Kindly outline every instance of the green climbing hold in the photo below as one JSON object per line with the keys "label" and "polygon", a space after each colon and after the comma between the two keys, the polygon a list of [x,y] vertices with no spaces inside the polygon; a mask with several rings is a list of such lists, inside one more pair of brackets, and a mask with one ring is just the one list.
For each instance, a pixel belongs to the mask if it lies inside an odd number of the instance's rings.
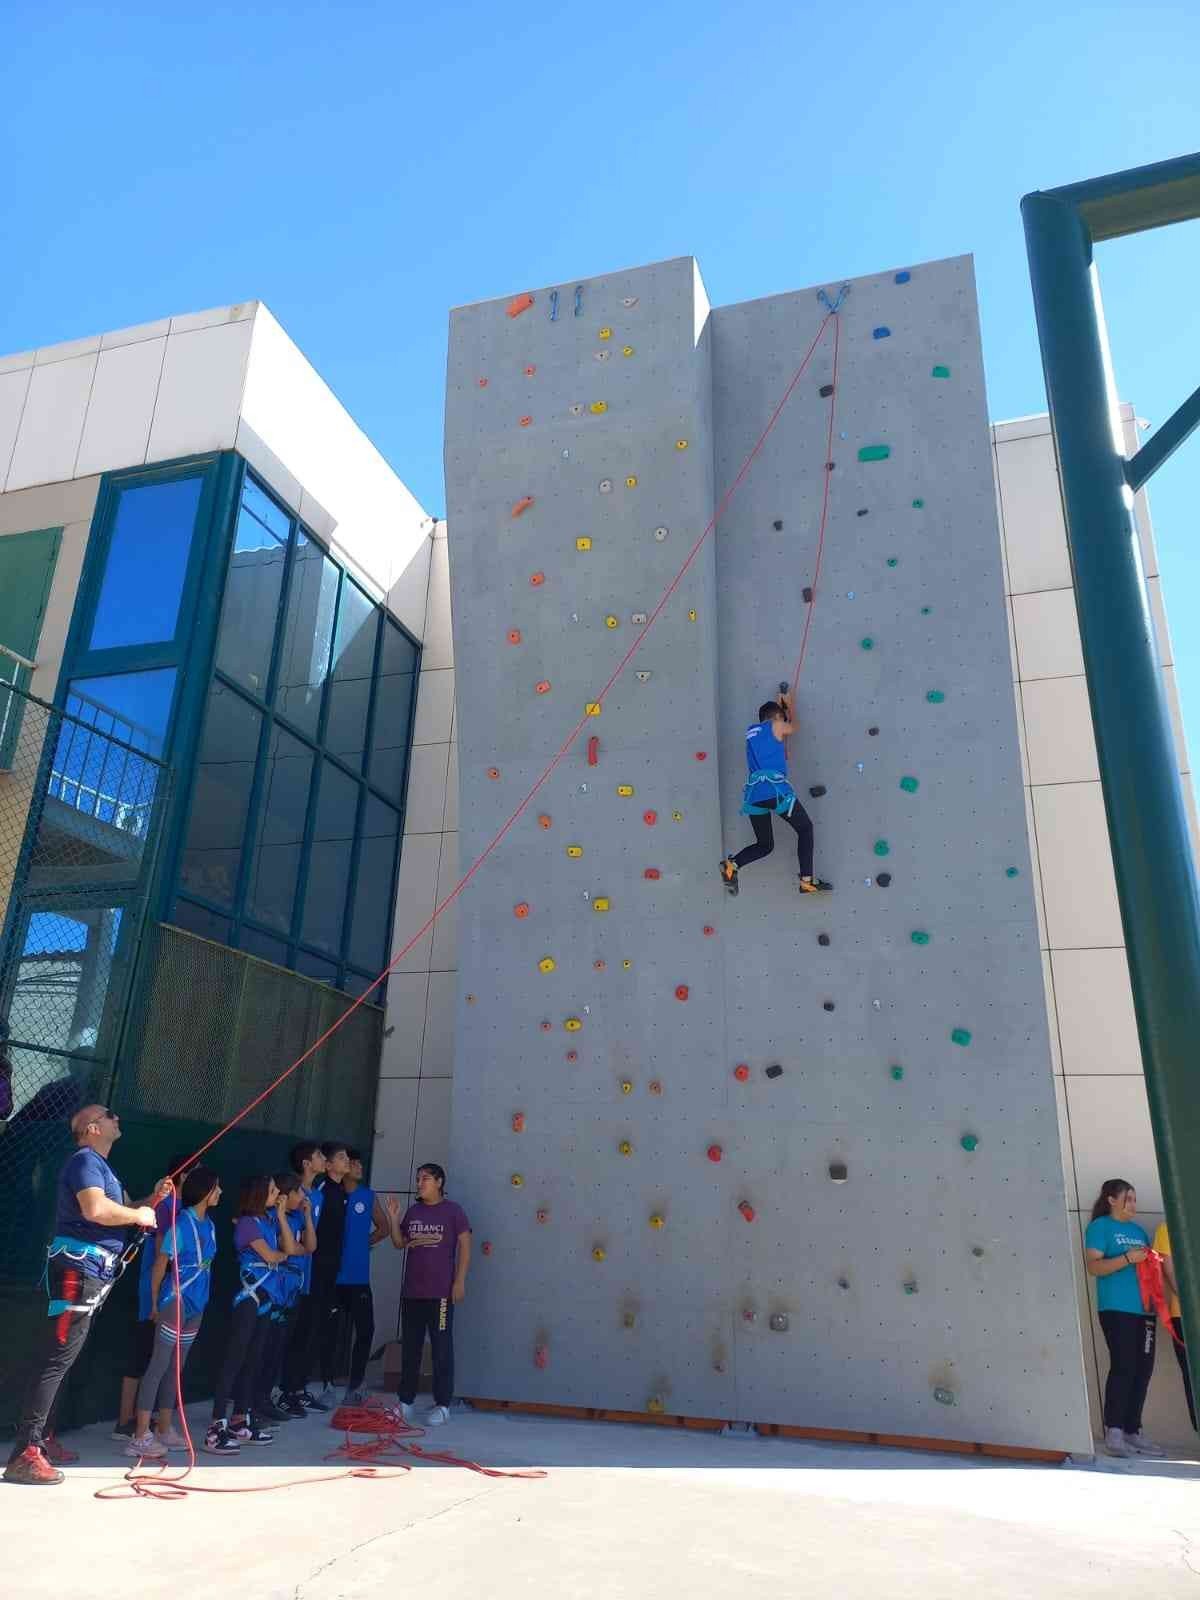
{"label": "green climbing hold", "polygon": [[972,1036],[968,1030],[960,1027],[955,1027],[952,1031],[950,1036],[953,1043],[960,1046],[966,1046],[970,1044]]}
{"label": "green climbing hold", "polygon": [[887,840],[882,838],[876,840],[874,846],[874,853],[878,856],[884,857],[890,853],[890,847]]}
{"label": "green climbing hold", "polygon": [[924,508],[925,503],[923,499],[917,498],[912,501],[912,507],[915,509],[920,509]]}
{"label": "green climbing hold", "polygon": [[926,616],[931,614],[932,608],[928,606],[924,606],[920,608],[920,614]]}
{"label": "green climbing hold", "polygon": [[904,1283],[903,1287],[905,1295],[915,1295],[918,1291],[918,1286],[915,1281],[910,1280]]}
{"label": "green climbing hold", "polygon": [[937,690],[929,690],[926,695],[927,702],[931,704],[942,704],[945,700],[945,695],[943,691]]}
{"label": "green climbing hold", "polygon": [[1011,879],[1017,877],[1019,874],[1019,870],[1016,866],[1011,866],[1006,869],[1006,877]]}
{"label": "green climbing hold", "polygon": [[907,775],[900,779],[899,786],[902,790],[908,793],[916,793],[919,787],[919,780],[915,777]]}
{"label": "green climbing hold", "polygon": [[866,636],[860,640],[860,648],[868,652],[874,648],[874,641],[872,637]]}
{"label": "green climbing hold", "polygon": [[979,1142],[977,1136],[970,1134],[964,1134],[960,1140],[961,1147],[968,1152],[972,1152],[977,1149]]}
{"label": "green climbing hold", "polygon": [[921,930],[914,930],[910,935],[912,943],[919,946],[929,945],[931,937],[928,932]]}
{"label": "green climbing hold", "polygon": [[892,557],[887,558],[886,565],[890,568],[896,568],[898,565],[898,558]]}
{"label": "green climbing hold", "polygon": [[893,1080],[898,1082],[902,1080],[904,1076],[904,1070],[903,1066],[897,1064],[890,1067],[890,1074]]}
{"label": "green climbing hold", "polygon": [[941,1387],[936,1387],[933,1391],[933,1396],[936,1402],[944,1405],[951,1406],[955,1405],[955,1397],[953,1391],[947,1388]]}
{"label": "green climbing hold", "polygon": [[858,462],[868,462],[887,460],[891,453],[890,446],[879,444],[866,446],[859,449],[858,454]]}
{"label": "green climbing hold", "polygon": [[938,364],[933,366],[931,376],[935,378],[946,379],[950,377],[950,370],[948,366]]}

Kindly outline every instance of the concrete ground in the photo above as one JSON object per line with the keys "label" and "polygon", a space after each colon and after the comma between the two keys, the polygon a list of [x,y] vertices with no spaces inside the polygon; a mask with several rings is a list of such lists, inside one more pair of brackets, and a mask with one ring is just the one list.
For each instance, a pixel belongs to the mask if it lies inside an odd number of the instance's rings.
{"label": "concrete ground", "polygon": [[[1049,1467],[786,1440],[738,1440],[652,1428],[455,1411],[451,1422],[419,1442],[494,1466],[544,1466],[543,1481],[489,1479],[464,1469],[424,1463],[380,1481],[314,1481],[340,1467],[321,1458],[341,1440],[320,1416],[280,1425],[275,1443],[228,1462],[201,1455],[189,1482],[202,1491],[292,1483],[280,1492],[237,1497],[204,1492],[170,1503],[96,1500],[96,1490],[120,1484],[128,1463],[100,1425],[67,1436],[83,1457],[61,1489],[0,1488],[0,1538],[13,1592],[31,1600],[77,1592],[95,1600],[236,1594],[254,1600],[365,1600],[426,1592],[443,1600],[526,1600],[544,1594],[559,1600],[729,1600],[730,1595],[865,1597],[992,1600],[1070,1600],[1114,1590],[1157,1598],[1200,1594],[1200,1463],[1105,1462]],[[202,1436],[205,1406],[190,1408],[193,1432]]]}

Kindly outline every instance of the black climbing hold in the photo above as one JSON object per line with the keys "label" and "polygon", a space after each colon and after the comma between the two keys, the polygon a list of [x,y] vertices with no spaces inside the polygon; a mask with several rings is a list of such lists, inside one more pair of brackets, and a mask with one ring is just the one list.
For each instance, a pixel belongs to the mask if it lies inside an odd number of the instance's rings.
{"label": "black climbing hold", "polygon": [[814,785],[809,788],[809,793],[811,798],[820,798],[826,795],[827,791],[826,786],[822,785]]}
{"label": "black climbing hold", "polygon": [[783,519],[776,519],[773,523],[773,527],[775,531],[782,531],[784,526]]}
{"label": "black climbing hold", "polygon": [[830,1162],[828,1170],[830,1180],[836,1183],[846,1182],[848,1176],[847,1165],[843,1162]]}
{"label": "black climbing hold", "polygon": [[823,1009],[827,1012],[832,1012],[835,1008],[835,1003],[830,1000],[823,1001]]}
{"label": "black climbing hold", "polygon": [[868,508],[862,508],[857,510],[856,515],[859,517],[863,517],[869,514],[868,512]]}
{"label": "black climbing hold", "polygon": [[886,872],[876,874],[876,883],[881,887],[885,888],[889,886],[892,880],[891,874]]}
{"label": "black climbing hold", "polygon": [[872,726],[867,730],[869,735],[873,737],[878,735],[880,730],[877,726]]}
{"label": "black climbing hold", "polygon": [[809,586],[805,586],[802,591],[802,597],[805,603],[811,603],[813,599],[813,589]]}
{"label": "black climbing hold", "polygon": [[765,1068],[765,1076],[770,1079],[775,1079],[783,1075],[783,1067],[778,1064],[774,1064]]}
{"label": "black climbing hold", "polygon": [[831,942],[830,937],[827,933],[822,933],[818,935],[817,941],[820,946],[825,947],[829,947]]}
{"label": "black climbing hold", "polygon": [[846,1290],[850,1287],[848,1278],[841,1276],[837,1280],[837,1284],[840,1289]]}
{"label": "black climbing hold", "polygon": [[827,461],[825,464],[825,471],[834,471],[836,463],[833,461]]}
{"label": "black climbing hold", "polygon": [[827,398],[833,395],[834,389],[832,384],[825,384],[820,387],[819,392],[820,397]]}

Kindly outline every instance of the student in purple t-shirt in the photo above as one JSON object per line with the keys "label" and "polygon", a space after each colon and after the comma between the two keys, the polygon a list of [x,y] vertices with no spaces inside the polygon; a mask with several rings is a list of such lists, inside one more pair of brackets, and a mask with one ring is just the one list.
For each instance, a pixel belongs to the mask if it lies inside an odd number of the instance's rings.
{"label": "student in purple t-shirt", "polygon": [[448,1422],[454,1384],[453,1355],[453,1308],[463,1300],[471,1246],[470,1223],[462,1207],[444,1197],[445,1171],[439,1164],[423,1164],[417,1171],[417,1200],[400,1219],[398,1200],[393,1197],[387,1203],[391,1241],[397,1249],[408,1250],[401,1306],[401,1375],[397,1394],[404,1421],[412,1423],[425,1337],[429,1335],[432,1357],[434,1406],[424,1421],[433,1427]]}

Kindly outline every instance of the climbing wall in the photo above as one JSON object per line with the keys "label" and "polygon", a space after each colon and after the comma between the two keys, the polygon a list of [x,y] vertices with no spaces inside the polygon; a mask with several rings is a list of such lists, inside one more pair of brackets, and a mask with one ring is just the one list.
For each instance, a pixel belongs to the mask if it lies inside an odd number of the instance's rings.
{"label": "climbing wall", "polygon": [[[1038,1447],[1086,1450],[1090,1440],[1027,844],[973,277],[965,257],[710,311],[693,260],[688,258],[456,310],[451,322],[446,447],[464,861],[475,860],[544,778],[463,892],[452,1187],[471,1215],[479,1254],[459,1335],[459,1393],[487,1398]],[[816,825],[817,871],[836,885],[829,897],[800,897],[792,830],[777,822],[775,854],[745,869],[739,898],[724,895],[715,863],[752,837],[740,810],[745,724],[798,666],[800,732],[790,743],[793,780]]]}

